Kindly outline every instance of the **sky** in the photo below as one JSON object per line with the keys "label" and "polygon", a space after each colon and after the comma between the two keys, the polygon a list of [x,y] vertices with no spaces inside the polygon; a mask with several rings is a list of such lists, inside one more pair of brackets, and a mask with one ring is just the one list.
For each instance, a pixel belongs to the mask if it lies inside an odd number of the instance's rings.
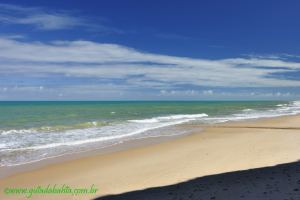
{"label": "sky", "polygon": [[17,1],[13,0],[0,0],[0,100],[283,100],[300,99],[300,2],[289,0],[218,1],[214,0],[182,1],[172,0],[158,1],[128,0],[120,1],[112,0],[90,1],[54,0],[50,1],[38,0]]}

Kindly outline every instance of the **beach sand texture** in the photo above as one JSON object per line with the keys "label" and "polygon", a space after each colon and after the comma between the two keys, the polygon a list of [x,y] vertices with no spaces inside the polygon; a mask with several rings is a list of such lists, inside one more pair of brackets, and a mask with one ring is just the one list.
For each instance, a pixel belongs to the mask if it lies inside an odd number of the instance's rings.
{"label": "beach sand texture", "polygon": [[295,200],[300,199],[300,162],[292,162],[294,163],[282,164],[270,167],[266,167],[220,174],[207,176],[168,186],[165,186],[130,192],[117,195],[110,195],[103,197],[97,198],[97,200],[125,200],[130,199],[149,200],[153,199],[168,200],[182,199],[193,200],[236,200],[240,199],[247,200],[267,200],[265,199],[274,200],[293,199]]}
{"label": "beach sand texture", "polygon": [[[89,187],[93,184],[100,190],[94,195],[33,195],[30,199],[89,199],[112,194],[131,193],[113,197],[103,197],[103,199],[151,199],[202,199],[225,199],[260,199],[271,199],[270,192],[278,194],[276,199],[299,199],[299,165],[298,161],[300,157],[300,116],[288,116],[261,120],[221,124],[210,127],[206,127],[204,131],[158,144],[135,148],[103,155],[93,156],[55,164],[32,171],[18,174],[2,179],[0,183],[0,190],[9,187],[24,187],[45,186],[49,184],[66,185],[73,187]],[[24,199],[24,196],[16,195],[5,195],[1,192],[0,199]],[[143,190],[152,187],[162,187],[138,192],[130,191]],[[229,189],[231,195],[224,196]],[[291,163],[281,166],[276,166],[284,163]],[[260,195],[255,197],[256,192]],[[240,171],[253,169],[249,171]],[[276,167],[267,168],[269,166]]]}

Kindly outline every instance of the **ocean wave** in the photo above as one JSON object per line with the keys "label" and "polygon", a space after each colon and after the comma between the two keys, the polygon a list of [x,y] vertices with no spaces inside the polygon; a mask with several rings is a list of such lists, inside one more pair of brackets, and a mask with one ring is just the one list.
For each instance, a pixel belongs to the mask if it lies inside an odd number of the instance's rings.
{"label": "ocean wave", "polygon": [[255,111],[253,109],[245,109],[241,110],[244,112]]}
{"label": "ocean wave", "polygon": [[31,129],[13,129],[9,130],[0,130],[0,135],[4,135],[15,134],[26,134],[33,133],[37,132],[37,130]]}
{"label": "ocean wave", "polygon": [[[69,146],[80,145],[88,143],[92,143],[104,141],[114,140],[128,137],[140,134],[150,130],[161,128],[168,126],[180,124],[185,123],[192,120],[193,119],[199,118],[200,116],[204,117],[208,115],[204,114],[196,114],[198,115],[194,115],[194,117],[181,115],[181,117],[179,116],[175,116],[163,117],[159,117],[162,119],[179,119],[181,120],[170,121],[162,123],[158,123],[146,126],[138,126],[137,125],[136,130],[131,131],[127,131],[127,133],[119,134],[112,134],[108,136],[104,136],[96,138],[92,138],[76,140],[71,141],[67,142],[59,142],[48,144],[44,144],[40,145],[32,146],[17,148],[8,148],[0,149],[0,152],[24,151],[29,150],[34,150],[47,149],[56,147],[61,146]],[[111,128],[112,132],[117,132],[122,130],[122,128],[121,127],[117,128],[112,126]],[[80,133],[84,136],[84,134],[87,130],[84,129],[78,132],[77,130],[77,136],[79,132]],[[93,129],[94,132],[99,132],[99,129]],[[127,128],[131,127],[128,123]],[[70,132],[69,135],[71,135]]]}
{"label": "ocean wave", "polygon": [[173,115],[165,116],[150,118],[150,119],[132,120],[128,120],[129,122],[142,123],[154,123],[166,121],[171,120],[182,120],[180,119],[194,120],[205,117],[209,116],[208,115],[204,113],[200,113],[202,114],[191,114]]}
{"label": "ocean wave", "polygon": [[[124,141],[142,137],[151,137],[160,135],[161,128],[186,123],[205,123],[210,124],[221,123],[231,121],[239,121],[243,120],[283,116],[288,115],[300,114],[300,101],[295,101],[290,103],[274,105],[273,108],[245,108],[238,110],[231,114],[207,115],[206,113],[190,114],[182,114],[159,116],[150,118],[138,119],[134,119],[126,121],[121,121],[117,123],[110,123],[94,121],[72,125],[56,126],[46,126],[38,128],[26,129],[0,130],[0,151],[2,155],[6,155],[5,164],[14,164],[19,162],[18,159],[25,161],[32,159],[32,155],[36,155],[35,158],[43,158],[46,151],[47,156],[54,156],[63,153],[68,152],[72,149],[76,151],[83,147],[93,146],[93,142],[98,147],[102,145],[111,144],[116,144]],[[11,160],[11,155],[16,156]],[[14,140],[17,136],[18,140]],[[28,157],[24,157],[25,153]]]}
{"label": "ocean wave", "polygon": [[92,121],[90,122],[86,122],[70,125],[62,125],[48,126],[44,126],[36,128],[22,129],[16,129],[4,130],[0,130],[0,135],[19,134],[32,134],[42,132],[48,133],[49,132],[65,131],[69,130],[80,129],[85,129],[94,127],[98,127],[110,125],[109,124],[108,122]]}
{"label": "ocean wave", "polygon": [[221,123],[232,121],[241,121],[251,119],[269,118],[276,117],[292,115],[300,114],[300,101],[294,101],[287,104],[280,104],[276,105],[276,108],[270,109],[263,109],[259,110],[255,109],[244,109],[239,112],[232,114],[220,116],[213,116],[207,117],[200,119],[202,123],[206,123],[210,124]]}
{"label": "ocean wave", "polygon": [[[221,122],[233,121],[237,121],[251,119],[267,118],[283,116],[300,114],[300,101],[294,101],[288,104],[280,104],[276,105],[278,108],[264,110],[246,109],[242,110],[242,112],[224,117],[222,118]],[[220,120],[220,118],[216,118],[216,120]]]}

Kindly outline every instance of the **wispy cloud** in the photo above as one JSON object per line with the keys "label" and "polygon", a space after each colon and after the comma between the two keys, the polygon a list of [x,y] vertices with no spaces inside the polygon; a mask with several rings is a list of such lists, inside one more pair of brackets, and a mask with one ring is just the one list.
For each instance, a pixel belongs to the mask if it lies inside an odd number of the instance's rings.
{"label": "wispy cloud", "polygon": [[196,59],[184,57],[178,57],[147,53],[123,46],[114,44],[106,44],[87,41],[57,41],[49,43],[33,42],[23,42],[11,39],[3,38],[0,41],[0,57],[1,61],[0,68],[1,73],[23,73],[27,74],[42,73],[59,73],[77,77],[85,77],[116,78],[136,81],[137,83],[150,82],[157,84],[164,85],[188,84],[202,86],[212,86],[247,87],[251,86],[264,87],[300,86],[300,81],[285,79],[278,79],[269,77],[270,74],[288,72],[292,70],[300,70],[300,63],[277,59],[241,58],[224,59],[218,60]]}
{"label": "wispy cloud", "polygon": [[100,24],[96,25],[92,23],[87,19],[83,17],[78,15],[78,13],[74,13],[69,11],[61,10],[54,10],[56,11],[46,9],[41,7],[26,7],[17,5],[7,4],[0,4],[1,13],[0,14],[0,23],[8,25],[28,25],[33,27],[39,30],[53,30],[70,29],[78,27],[84,27],[88,29],[101,31],[104,32],[110,32],[121,33],[122,31],[116,28],[111,27]]}
{"label": "wispy cloud", "polygon": [[25,35],[15,34],[0,34],[0,38],[15,39],[19,39],[17,40],[24,39],[27,37]]}
{"label": "wispy cloud", "polygon": [[[260,88],[267,87],[271,88],[292,87],[300,87],[300,81],[283,76],[279,78],[272,74],[284,74],[288,72],[300,71],[300,63],[280,59],[250,58],[241,58],[219,59],[212,60],[170,56],[143,52],[130,48],[121,45],[100,43],[89,41],[55,41],[47,43],[39,42],[18,41],[17,39],[4,38],[0,38],[0,74],[1,72],[0,85],[8,92],[13,85],[21,85],[25,83],[27,89],[37,88],[38,93],[47,91],[47,86],[41,84],[39,80],[44,80],[46,83],[59,81],[59,94],[71,93],[84,92],[77,88],[92,86],[93,94],[102,94],[100,89],[104,87],[104,91],[113,91],[115,97],[125,91],[139,91],[156,90],[158,95],[165,96],[174,96],[182,94],[189,96],[195,96],[199,95],[210,96],[215,96],[221,94],[212,89],[206,89],[201,91],[193,89],[198,87],[207,88],[221,87],[224,88],[250,88]],[[276,97],[283,97],[282,93]],[[43,86],[43,90],[39,89]]]}
{"label": "wispy cloud", "polygon": [[300,55],[290,54],[284,53],[268,54],[257,54],[253,53],[251,54],[242,54],[246,57],[252,58],[267,59],[279,59],[283,60],[294,59],[299,59],[300,57]]}

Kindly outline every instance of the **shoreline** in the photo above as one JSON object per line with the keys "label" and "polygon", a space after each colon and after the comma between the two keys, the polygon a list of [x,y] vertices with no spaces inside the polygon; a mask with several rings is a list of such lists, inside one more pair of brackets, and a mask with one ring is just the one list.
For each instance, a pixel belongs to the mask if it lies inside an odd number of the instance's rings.
{"label": "shoreline", "polygon": [[[224,123],[206,127],[200,134],[198,130],[191,134],[182,137],[167,139],[158,143],[143,144],[118,151],[112,152],[105,154],[91,155],[84,157],[52,164],[30,171],[19,173],[2,179],[0,186],[1,189],[8,186],[21,187],[38,185],[57,184],[63,183],[75,186],[79,183],[82,185],[96,184],[101,191],[95,195],[80,196],[79,199],[87,199],[110,194],[114,194],[152,187],[172,184],[198,177],[233,171],[269,166],[296,161],[300,159],[300,132],[297,125],[300,120],[300,115],[294,116],[285,116],[273,118]],[[33,198],[51,199],[51,195],[37,195]],[[13,195],[11,199],[18,198],[18,195]],[[203,126],[192,125],[198,128],[203,128]],[[188,128],[189,124],[180,126]],[[1,193],[0,197],[8,198]],[[64,195],[61,195],[62,200]]]}
{"label": "shoreline", "polygon": [[250,119],[237,121],[233,121],[223,122],[215,124],[184,124],[172,125],[170,126],[187,130],[185,134],[164,135],[144,137],[132,139],[124,140],[122,142],[110,145],[103,147],[76,152],[72,152],[51,157],[49,157],[39,160],[21,164],[9,166],[0,166],[0,180],[21,173],[33,171],[48,166],[89,157],[108,154],[116,152],[125,151],[132,148],[137,148],[145,146],[167,142],[174,139],[184,137],[188,135],[197,133],[198,134],[208,128],[217,127],[230,127],[230,125],[240,124],[244,122],[255,122],[264,121],[270,119],[282,118],[292,116],[294,115],[288,115],[290,116],[269,117],[254,119]]}
{"label": "shoreline", "polygon": [[[36,170],[52,165],[60,164],[65,162],[77,160],[89,157],[104,155],[136,148],[167,142],[171,140],[189,135],[195,133],[195,129],[197,132],[201,132],[203,128],[199,127],[189,127],[187,133],[181,134],[167,135],[151,136],[132,139],[124,140],[122,142],[110,145],[103,147],[77,152],[72,152],[52,157],[48,157],[44,159],[12,166],[6,166],[0,167],[0,180],[22,173],[28,172]],[[188,129],[181,125],[174,125],[179,126],[185,129]]]}

